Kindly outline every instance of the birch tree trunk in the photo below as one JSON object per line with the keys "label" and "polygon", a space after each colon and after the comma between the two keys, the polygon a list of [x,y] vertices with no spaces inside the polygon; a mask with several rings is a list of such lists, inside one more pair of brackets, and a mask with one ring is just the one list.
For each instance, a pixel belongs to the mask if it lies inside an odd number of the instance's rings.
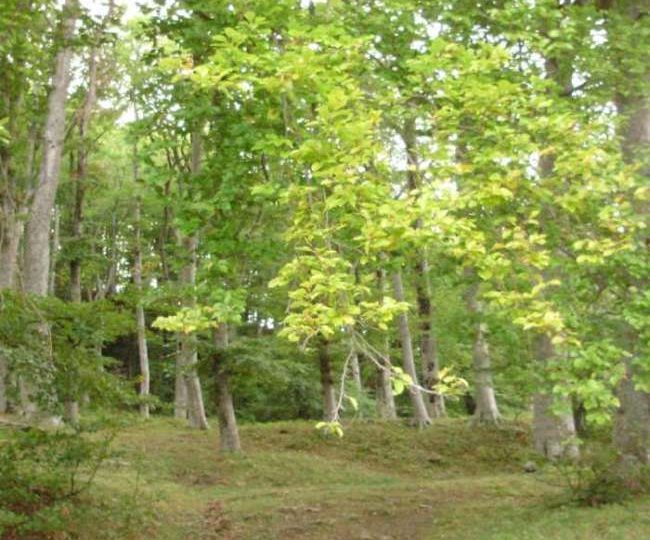
{"label": "birch tree trunk", "polygon": [[[561,458],[576,459],[580,453],[575,442],[576,432],[571,406],[569,399],[556,397],[546,391],[540,390],[533,396],[533,440],[536,451],[549,459],[554,460]],[[553,359],[556,355],[555,348],[548,333],[536,336],[535,345],[535,355],[539,370],[543,373],[547,369],[549,360]],[[553,409],[554,405],[565,408],[564,412],[556,414]]]}
{"label": "birch tree trunk", "polygon": [[323,419],[326,421],[332,421],[336,419],[337,413],[337,407],[335,391],[332,374],[332,370],[329,344],[325,339],[321,339],[318,346],[318,354],[321,382],[321,387],[323,402]]}
{"label": "birch tree trunk", "polygon": [[224,360],[221,353],[229,344],[228,326],[223,324],[213,331],[213,342],[217,351],[213,365],[215,381],[215,390],[217,410],[219,426],[219,443],[221,452],[240,452],[241,446],[233,400],[230,388],[228,371],[224,365]]}
{"label": "birch tree trunk", "polygon": [[[405,373],[411,377],[413,384],[409,389],[409,393],[413,408],[415,424],[419,427],[423,427],[431,423],[431,421],[421,391],[417,388],[418,380],[413,351],[412,342],[407,313],[402,313],[398,315],[398,327],[401,344],[403,360],[403,366]],[[397,271],[393,274],[393,280],[395,299],[399,302],[405,301],[401,272]]]}
{"label": "birch tree trunk", "polygon": [[475,402],[474,421],[479,424],[494,424],[498,423],[500,416],[495,395],[492,377],[491,359],[486,334],[486,326],[482,319],[482,307],[477,298],[478,287],[474,284],[469,291],[467,297],[468,309],[473,316],[475,331],[475,336],[473,348],[473,366],[475,377]]}

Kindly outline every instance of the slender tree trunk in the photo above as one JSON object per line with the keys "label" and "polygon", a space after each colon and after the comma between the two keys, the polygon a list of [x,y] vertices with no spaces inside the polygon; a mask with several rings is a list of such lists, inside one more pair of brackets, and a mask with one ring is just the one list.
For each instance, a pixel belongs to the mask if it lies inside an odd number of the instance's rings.
{"label": "slender tree trunk", "polygon": [[[196,367],[198,362],[196,336],[192,334],[181,334],[180,343],[181,364],[187,392],[188,419],[191,426],[201,429],[208,429],[208,424],[204,406],[202,390]],[[180,241],[186,260],[180,274],[181,285],[188,288],[194,288],[196,281],[198,239],[196,234],[186,235],[179,231]],[[200,131],[195,131],[192,135],[192,156],[191,161],[192,175],[200,174],[202,154]],[[183,301],[184,306],[192,308],[196,304],[193,291],[183,293],[188,296]]]}
{"label": "slender tree trunk", "polygon": [[[393,420],[397,419],[397,415],[393,393],[391,380],[388,363],[382,359],[380,360],[386,369],[377,368],[376,399],[378,413],[380,418],[387,420]],[[389,347],[384,347],[385,351],[384,353],[387,357],[389,352]]]}
{"label": "slender tree trunk", "polygon": [[0,290],[15,288],[18,269],[19,248],[24,229],[24,221],[19,218],[17,209],[12,205],[7,204],[3,209],[3,218],[5,222],[2,231],[2,238],[0,241]]}
{"label": "slender tree trunk", "polygon": [[[535,450],[549,459],[569,458],[573,459],[577,458],[579,453],[578,448],[575,442],[576,432],[570,401],[566,398],[555,397],[546,391],[537,391],[533,398],[533,438]],[[548,367],[548,362],[556,356],[555,348],[550,337],[546,334],[536,336],[535,349],[535,355],[540,373],[546,371]],[[561,414],[556,414],[553,409],[554,405],[566,408]]]}
{"label": "slender tree trunk", "polygon": [[[438,382],[439,364],[435,337],[433,317],[433,310],[429,280],[429,270],[426,252],[421,248],[417,253],[414,269],[416,299],[418,310],[418,321],[420,352],[422,360],[423,386],[428,389],[432,389]],[[419,158],[417,148],[415,117],[409,117],[405,122],[402,137],[405,146],[408,166],[407,175],[408,187],[411,192],[417,192],[420,187]],[[444,397],[436,393],[426,394],[425,402],[429,416],[435,418],[446,416]],[[422,221],[419,217],[415,224],[415,228],[420,229],[422,225]]]}
{"label": "slender tree trunk", "polygon": [[174,412],[175,418],[187,420],[188,416],[188,405],[187,386],[185,382],[183,361],[183,357],[181,351],[181,337],[179,333],[176,342],[176,355],[175,378]]}
{"label": "slender tree trunk", "polygon": [[48,296],[54,296],[56,291],[56,266],[60,240],[60,209],[55,206],[53,220],[53,226],[51,246],[50,266],[48,284]]}
{"label": "slender tree trunk", "polygon": [[350,375],[356,391],[361,394],[363,390],[362,384],[360,364],[358,352],[354,351],[351,356],[349,364],[350,366]]}
{"label": "slender tree trunk", "polygon": [[[409,391],[414,413],[414,419],[419,428],[431,423],[421,391],[414,385],[418,385],[418,380],[413,351],[412,342],[407,313],[401,313],[398,317],[398,326],[402,350],[404,371],[411,377],[413,384],[409,389]],[[405,302],[405,297],[402,280],[401,273],[398,271],[393,274],[393,279],[395,298],[398,302]]]}
{"label": "slender tree trunk", "polygon": [[[380,358],[379,361],[382,365],[384,369],[377,367],[376,390],[376,397],[377,411],[381,419],[392,420],[397,419],[396,409],[391,380],[390,363],[390,338],[387,331],[383,337],[383,348],[382,352],[385,358]],[[386,290],[385,277],[385,272],[381,269],[377,274],[378,286],[383,302],[383,298]]]}
{"label": "slender tree trunk", "polygon": [[241,446],[232,395],[230,390],[229,375],[223,360],[222,351],[229,346],[228,326],[223,324],[213,331],[213,341],[217,351],[213,365],[214,370],[216,402],[219,426],[219,439],[221,452],[240,452]]}
{"label": "slender tree trunk", "polygon": [[[136,202],[135,227],[135,248],[133,274],[134,284],[138,295],[138,299],[136,305],[136,314],[137,336],[140,371],[140,383],[139,394],[141,399],[140,410],[141,416],[148,420],[150,413],[150,407],[148,401],[150,390],[150,375],[148,349],[146,334],[146,326],[145,313],[142,298],[143,291],[142,274],[141,220],[141,201],[139,197]],[[134,158],[134,174],[136,179],[138,178],[137,163]]]}
{"label": "slender tree trunk", "polygon": [[472,314],[475,321],[475,337],[473,349],[473,366],[475,377],[475,402],[474,421],[479,424],[493,424],[498,423],[500,416],[495,395],[492,377],[491,359],[486,334],[486,324],[481,320],[482,314],[482,307],[477,297],[478,287],[473,284],[467,296],[468,311]]}
{"label": "slender tree trunk", "polygon": [[[90,53],[88,64],[87,90],[83,105],[78,119],[79,147],[77,154],[77,168],[73,178],[75,185],[75,202],[73,211],[72,232],[72,238],[77,242],[81,241],[83,233],[83,210],[88,171],[88,157],[90,150],[88,136],[92,114],[97,98],[97,49],[93,48]],[[69,264],[70,272],[70,283],[71,301],[76,302],[81,302],[81,270],[82,260],[78,248]]]}
{"label": "slender tree trunk", "polygon": [[337,413],[337,407],[335,391],[333,380],[332,371],[330,351],[330,345],[326,340],[321,339],[318,346],[318,356],[320,371],[322,396],[323,400],[323,419],[326,421],[332,421],[336,419]]}
{"label": "slender tree trunk", "polygon": [[7,387],[8,377],[8,365],[5,359],[0,351],[0,414],[6,413],[8,409]]}
{"label": "slender tree trunk", "polygon": [[44,133],[42,162],[38,180],[31,206],[30,217],[27,223],[25,234],[24,287],[26,292],[42,296],[47,295],[50,252],[49,237],[53,206],[58,185],[65,126],[65,108],[69,83],[69,72],[72,50],[68,43],[74,30],[77,5],[77,0],[66,0],[64,7],[65,14],[63,37],[65,41],[55,58],[55,67],[52,83],[52,88],[48,100],[48,108]]}

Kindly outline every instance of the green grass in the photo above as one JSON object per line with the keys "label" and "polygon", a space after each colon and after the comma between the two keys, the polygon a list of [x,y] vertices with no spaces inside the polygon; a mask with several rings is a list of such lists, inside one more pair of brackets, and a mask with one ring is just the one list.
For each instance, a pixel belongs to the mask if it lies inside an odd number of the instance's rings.
{"label": "green grass", "polygon": [[148,533],[150,538],[171,539],[209,538],[238,539],[449,539],[468,540],[587,539],[592,540],[650,538],[650,500],[644,498],[625,505],[588,509],[561,504],[562,490],[547,473],[523,474],[522,463],[531,458],[527,430],[523,425],[511,424],[495,430],[474,428],[461,420],[440,421],[427,430],[418,431],[405,425],[358,422],[348,425],[343,439],[323,439],[310,422],[291,422],[244,426],[241,430],[244,455],[219,456],[217,434],[195,432],[170,420],[158,420],[146,424],[136,423],[121,433],[115,443],[122,455],[99,476],[99,487],[108,491],[132,486],[137,471],[142,495],[155,500],[156,516]]}
{"label": "green grass", "polygon": [[310,422],[290,422],[242,426],[241,433],[244,455],[219,455],[216,430],[207,433],[194,431],[169,419],[156,419],[146,423],[136,420],[119,434],[114,444],[119,455],[106,463],[96,482],[93,501],[121,501],[115,522],[122,525],[131,510],[136,518],[143,507],[153,512],[135,535],[113,530],[100,509],[77,526],[76,534],[83,539],[99,538],[97,522],[102,522],[102,537],[174,540],[204,539],[271,540],[362,539],[544,540],[629,540],[650,538],[650,499],[637,499],[623,506],[581,508],[567,504],[559,482],[549,471],[526,475],[521,465],[532,457],[525,424],[509,424],[496,430],[472,428],[463,420],[442,420],[423,432],[398,423],[357,422],[347,425],[344,439],[323,439]]}

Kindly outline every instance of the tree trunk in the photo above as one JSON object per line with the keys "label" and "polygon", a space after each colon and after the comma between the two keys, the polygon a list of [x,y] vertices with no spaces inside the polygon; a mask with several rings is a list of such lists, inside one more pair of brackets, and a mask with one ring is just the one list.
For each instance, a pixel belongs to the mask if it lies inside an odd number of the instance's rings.
{"label": "tree trunk", "polygon": [[[390,358],[390,339],[387,331],[383,337],[383,348],[382,353],[385,358],[379,358],[379,361],[384,368],[377,366],[376,393],[376,399],[377,411],[381,419],[392,420],[397,419],[395,403],[392,386],[390,369],[391,365]],[[385,272],[381,270],[377,273],[378,287],[381,295],[382,303],[386,288],[385,279]]]}
{"label": "tree trunk", "polygon": [[[414,420],[418,427],[422,427],[431,423],[421,391],[417,386],[418,382],[408,318],[407,313],[401,313],[398,317],[398,326],[401,344],[403,360],[403,366],[405,373],[411,377],[413,385],[409,388],[409,392],[414,413]],[[405,296],[402,281],[401,273],[398,271],[393,274],[393,279],[395,298],[398,302],[405,302]]]}
{"label": "tree trunk", "polygon": [[50,266],[48,282],[48,296],[54,296],[56,291],[56,266],[60,240],[60,209],[55,206],[53,220],[53,227],[51,243],[51,247]]}
{"label": "tree trunk", "polygon": [[[418,311],[420,353],[422,360],[423,386],[428,389],[432,389],[438,382],[439,364],[434,330],[433,311],[428,273],[429,269],[426,253],[423,249],[419,249],[417,253],[414,268],[416,300]],[[402,137],[405,147],[408,167],[407,172],[408,187],[411,192],[417,192],[421,184],[419,174],[419,158],[417,148],[415,117],[409,117],[405,122],[402,133]],[[429,416],[435,418],[446,416],[444,397],[436,393],[426,394],[425,402]],[[422,219],[418,218],[414,227],[419,230],[422,226]]]}
{"label": "tree trunk", "polygon": [[[636,364],[640,359],[625,359],[625,376],[618,390],[620,405],[614,420],[614,440],[619,452],[624,459],[650,464],[650,394],[636,387],[635,380],[641,375],[644,368]],[[641,164],[639,172],[650,184],[650,95],[650,71],[646,70],[643,74],[622,72],[626,79],[630,79],[631,87],[638,85],[638,90],[630,90],[628,95],[618,97],[617,104],[619,114],[627,119],[623,129],[622,138],[623,152],[627,162]],[[645,250],[646,258],[650,250],[650,236],[647,231],[650,226],[650,202],[646,200],[635,201],[635,212],[642,218],[647,228],[640,233],[638,241],[640,251]],[[633,22],[647,15],[646,3],[636,2],[628,6],[628,15]],[[637,349],[640,339],[637,331],[631,329],[626,332],[630,350]],[[638,279],[637,288],[642,291],[647,287],[647,282]]]}
{"label": "tree trunk", "polygon": [[334,421],[337,416],[337,406],[332,374],[332,370],[329,343],[325,340],[321,338],[318,348],[318,354],[321,382],[321,387],[323,402],[323,419],[326,421]]}
{"label": "tree trunk", "polygon": [[490,353],[486,335],[486,325],[481,319],[482,307],[477,298],[478,289],[477,285],[472,285],[467,297],[468,310],[472,314],[476,331],[473,349],[473,366],[475,377],[475,400],[474,421],[479,424],[497,424],[500,417],[493,385]]}
{"label": "tree trunk", "polygon": [[[380,418],[387,420],[393,420],[397,419],[395,403],[392,388],[390,372],[388,371],[390,368],[387,362],[380,358],[381,363],[385,366],[386,369],[377,368],[376,397],[377,411]],[[388,350],[387,348],[384,354],[388,355]]]}
{"label": "tree trunk", "polygon": [[[201,429],[208,429],[208,424],[204,406],[202,390],[196,367],[198,362],[197,347],[197,342],[195,334],[180,334],[180,362],[186,387],[189,425]],[[180,283],[184,288],[193,289],[196,282],[198,239],[196,234],[186,235],[179,231],[180,242],[186,261],[180,272]],[[191,168],[192,176],[200,173],[202,156],[201,137],[199,130],[192,133],[192,147]],[[183,291],[184,298],[183,303],[184,307],[194,308],[196,304],[193,291]]]}
{"label": "tree trunk", "polygon": [[5,358],[3,357],[0,351],[0,414],[6,413],[8,409],[7,388],[8,370],[8,366]]}
{"label": "tree trunk", "polygon": [[[535,450],[549,459],[569,458],[573,459],[577,458],[579,453],[575,440],[576,434],[573,416],[570,401],[566,398],[555,397],[547,392],[538,390],[533,397],[533,438]],[[536,336],[535,349],[535,355],[540,373],[546,371],[549,360],[553,359],[556,355],[554,346],[548,334]],[[554,405],[565,407],[565,412],[557,414],[552,410]]]}
{"label": "tree trunk", "polygon": [[5,221],[2,232],[2,238],[0,241],[0,290],[15,288],[18,269],[18,259],[20,242],[24,229],[24,221],[18,217],[19,211],[11,205],[7,204],[3,209],[3,220]]}
{"label": "tree trunk", "polygon": [[55,57],[55,68],[52,81],[52,88],[48,100],[48,107],[44,133],[42,162],[38,179],[31,206],[30,217],[27,223],[25,234],[24,287],[26,292],[41,296],[47,295],[50,254],[49,237],[52,211],[58,185],[65,126],[65,108],[69,83],[69,69],[73,50],[68,43],[73,34],[76,16],[77,0],[66,0],[64,7],[63,38],[65,42]]}
{"label": "tree trunk", "polygon": [[[148,419],[150,415],[150,407],[148,401],[150,390],[150,375],[148,349],[146,334],[146,324],[144,308],[142,300],[143,289],[142,278],[142,259],[141,236],[141,201],[139,197],[136,202],[135,219],[135,248],[133,274],[134,283],[138,296],[136,307],[136,314],[137,336],[140,371],[140,384],[139,393],[141,401],[140,406],[140,413],[143,418]],[[137,167],[137,162],[134,161],[134,173],[136,180],[138,176]]]}
{"label": "tree trunk", "polygon": [[363,390],[362,385],[361,372],[360,368],[359,355],[355,350],[350,357],[350,375],[356,391],[361,394]]}
{"label": "tree trunk", "polygon": [[216,402],[219,426],[219,439],[221,452],[239,452],[241,447],[235,411],[229,383],[229,375],[224,363],[221,352],[229,345],[228,326],[223,324],[213,331],[213,342],[217,350],[213,366],[214,370]]}
{"label": "tree trunk", "polygon": [[187,420],[188,416],[188,405],[187,386],[185,382],[183,362],[183,358],[181,352],[181,336],[177,334],[176,351],[175,382],[174,407],[174,414],[175,418]]}

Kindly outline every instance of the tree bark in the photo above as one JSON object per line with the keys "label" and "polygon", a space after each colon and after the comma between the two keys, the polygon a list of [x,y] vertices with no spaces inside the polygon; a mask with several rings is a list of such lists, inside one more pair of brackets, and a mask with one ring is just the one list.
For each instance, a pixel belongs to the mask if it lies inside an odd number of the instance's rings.
{"label": "tree bark", "polygon": [[333,382],[331,361],[329,344],[326,340],[321,339],[318,346],[318,356],[320,371],[322,396],[323,400],[323,419],[326,421],[332,421],[336,419],[337,415],[337,407],[334,384]]}
{"label": "tree bark", "polygon": [[3,205],[3,216],[4,224],[2,232],[2,238],[0,241],[0,290],[15,288],[18,269],[18,259],[20,242],[24,229],[24,221],[18,217],[19,212],[12,203]]}
{"label": "tree bark", "polygon": [[47,115],[44,133],[42,162],[38,180],[31,206],[30,217],[27,223],[25,234],[24,287],[26,292],[41,296],[47,295],[50,252],[49,237],[52,211],[58,185],[65,126],[65,108],[69,83],[69,75],[72,49],[68,42],[73,34],[76,16],[77,0],[66,0],[64,7],[63,35],[64,43],[55,58],[55,67],[52,83],[52,89],[49,95]]}
{"label": "tree bark", "polygon": [[[377,411],[381,419],[392,420],[397,419],[395,403],[392,386],[390,369],[391,365],[390,358],[390,338],[387,332],[383,335],[383,348],[382,353],[385,358],[379,358],[379,361],[384,368],[377,366],[376,379],[376,399]],[[378,287],[381,295],[382,303],[386,288],[385,279],[385,272],[381,270],[377,273]]]}
{"label": "tree bark", "polygon": [[486,334],[486,325],[482,320],[482,307],[477,297],[478,286],[472,285],[467,296],[467,306],[474,322],[475,334],[473,349],[473,366],[475,377],[475,400],[474,421],[479,424],[496,424],[500,420],[500,416],[495,395],[492,377],[491,359]]}
{"label": "tree bark", "polygon": [[0,352],[0,414],[6,413],[8,409],[7,388],[8,369],[8,365],[5,359]]}
{"label": "tree bark", "polygon": [[[413,351],[412,342],[407,313],[402,313],[398,315],[398,327],[401,344],[403,360],[403,366],[405,373],[411,377],[413,385],[409,389],[409,393],[413,408],[415,424],[419,427],[423,427],[431,423],[422,393],[418,387],[418,380]],[[405,301],[401,272],[397,271],[393,274],[393,280],[395,299],[399,302]]]}
{"label": "tree bark", "polygon": [[[196,367],[198,362],[196,335],[190,334],[180,334],[180,362],[186,387],[189,425],[201,429],[208,429],[208,424],[204,406],[202,390]],[[193,289],[196,283],[197,260],[198,238],[196,234],[186,235],[179,231],[179,237],[186,261],[180,273],[180,282],[183,287]],[[200,174],[202,154],[201,137],[199,130],[192,133],[192,146],[191,169],[192,176]],[[184,296],[183,305],[190,308],[195,307],[196,303],[193,291],[183,291]]]}
{"label": "tree bark", "polygon": [[48,281],[48,296],[54,296],[56,291],[56,266],[60,240],[60,209],[55,206],[54,210],[52,235],[51,244],[50,267]]}
{"label": "tree bark", "polygon": [[223,324],[213,331],[213,341],[217,351],[215,357],[213,365],[214,373],[216,402],[219,426],[219,443],[221,452],[240,452],[241,446],[232,395],[230,390],[229,375],[224,362],[222,351],[229,346],[228,326]]}
{"label": "tree bark", "polygon": [[[614,418],[614,441],[621,456],[626,459],[639,461],[644,464],[650,464],[650,394],[636,387],[635,380],[641,375],[642,367],[637,364],[638,358],[634,352],[640,339],[637,331],[630,328],[625,334],[631,350],[635,356],[624,360],[625,364],[625,375],[618,389],[618,397],[621,405]],[[650,74],[645,73],[645,92],[639,95],[618,98],[617,103],[620,115],[628,117],[623,134],[623,151],[627,162],[643,164],[639,172],[650,182],[650,161],[647,156],[650,151],[650,95],[647,90],[650,84]],[[646,226],[650,226],[650,202],[639,200],[634,211],[644,219]],[[639,239],[640,250],[645,250],[646,257],[650,248],[650,236],[645,229]],[[647,283],[638,283],[639,290],[643,290]]]}
{"label": "tree bark", "polygon": [[[135,219],[135,248],[133,274],[134,283],[138,297],[136,305],[136,318],[138,350],[140,370],[140,382],[139,393],[141,401],[140,406],[140,413],[143,418],[148,419],[150,415],[150,407],[148,401],[150,390],[150,375],[145,313],[142,298],[143,291],[142,272],[141,222],[141,201],[139,197],[136,202]],[[137,164],[134,160],[134,173],[136,180],[138,177]]]}
{"label": "tree bark", "polygon": [[[570,401],[566,398],[555,397],[546,391],[540,390],[533,396],[533,439],[535,450],[549,459],[554,460],[562,458],[576,459],[580,453],[575,442],[576,432]],[[549,361],[556,356],[555,348],[548,333],[536,336],[535,345],[535,356],[541,373],[546,371]],[[553,409],[553,405],[563,406],[566,410],[560,414],[556,414]]]}
{"label": "tree bark", "polygon": [[[418,249],[414,269],[416,300],[418,311],[420,353],[422,359],[423,387],[431,389],[438,383],[439,363],[435,338],[433,315],[433,310],[429,280],[429,267],[426,254],[424,249]],[[405,122],[402,133],[402,137],[405,147],[408,167],[407,172],[407,179],[409,190],[415,193],[421,186],[419,171],[420,167],[417,146],[415,118],[410,116]],[[435,418],[446,416],[444,397],[436,393],[426,394],[425,404],[430,417]],[[422,226],[422,219],[418,218],[414,227],[419,230]]]}
{"label": "tree bark", "polygon": [[188,405],[187,386],[185,382],[183,362],[183,358],[181,352],[181,338],[179,333],[176,340],[176,355],[175,378],[174,411],[175,418],[187,420],[188,416]]}
{"label": "tree bark", "polygon": [[363,391],[359,358],[358,352],[354,351],[350,358],[350,375],[356,391],[360,394]]}

